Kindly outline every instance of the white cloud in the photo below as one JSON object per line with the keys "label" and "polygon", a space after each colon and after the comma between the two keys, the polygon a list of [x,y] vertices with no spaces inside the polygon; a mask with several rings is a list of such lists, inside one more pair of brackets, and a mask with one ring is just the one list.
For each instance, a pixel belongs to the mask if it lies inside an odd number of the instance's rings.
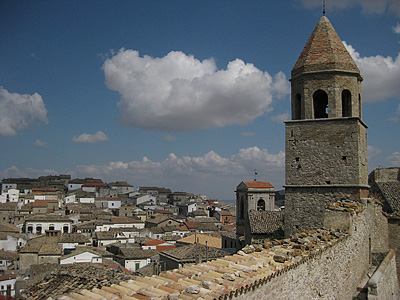
{"label": "white cloud", "polygon": [[200,194],[206,194],[210,197],[225,199],[235,199],[234,191],[237,185],[243,180],[252,180],[254,175],[254,169],[257,169],[259,180],[266,180],[275,185],[278,190],[283,183],[284,177],[284,151],[272,155],[267,149],[261,149],[257,147],[241,148],[238,153],[224,158],[213,150],[201,156],[194,157],[186,156],[179,157],[172,153],[162,161],[154,161],[144,156],[142,160],[127,162],[117,161],[108,163],[104,165],[80,165],[71,170],[57,172],[53,170],[36,170],[32,169],[20,170],[15,166],[0,171],[0,178],[17,177],[36,177],[48,174],[69,174],[74,178],[91,177],[100,178],[107,182],[124,179],[135,186],[148,185],[163,186],[168,187],[175,191],[185,191]]}
{"label": "white cloud", "polygon": [[9,93],[7,90],[0,86],[0,136],[11,136],[16,135],[18,130],[24,129],[32,125],[38,121],[48,123],[47,116],[47,112],[42,97],[37,92],[32,95],[13,93]]}
{"label": "white cloud", "polygon": [[174,51],[161,58],[153,58],[146,55],[140,57],[138,51],[122,49],[111,58],[106,60],[103,66],[107,88],[120,92],[121,99],[118,105],[120,112],[119,120],[123,124],[148,129],[152,129],[164,131],[184,131],[202,128],[221,127],[236,124],[248,124],[263,114],[272,110],[271,104],[273,97],[280,98],[290,93],[290,86],[284,74],[280,72],[273,77],[266,72],[262,72],[252,64],[237,59],[230,62],[225,70],[217,70],[213,59],[199,60],[182,52]]}
{"label": "white cloud", "polygon": [[167,186],[174,190],[183,190],[198,193],[205,193],[212,197],[218,197],[221,199],[233,199],[234,195],[233,191],[242,180],[249,180],[253,179],[254,169],[257,169],[260,180],[267,180],[274,183],[278,186],[283,184],[284,176],[284,152],[282,151],[277,154],[270,154],[267,149],[260,149],[257,147],[249,147],[251,148],[241,149],[238,154],[233,155],[229,157],[223,157],[213,151],[208,152],[202,156],[196,157],[190,157],[188,156],[178,157],[171,152],[165,160],[157,162],[145,157],[140,161],[122,162],[111,162],[105,165],[79,165],[74,172],[74,176],[81,177],[95,177],[102,178],[109,181],[121,178],[127,179],[132,185],[152,185]]}
{"label": "white cloud", "polygon": [[34,143],[35,146],[40,147],[44,147],[48,146],[48,144],[39,140],[36,140]]}
{"label": "white cloud", "polygon": [[363,92],[363,102],[372,102],[383,101],[392,98],[400,98],[400,87],[399,83],[400,73],[400,52],[394,60],[391,56],[385,57],[379,55],[368,57],[361,57],[360,53],[356,52],[354,48],[345,42],[343,42],[345,46],[356,63],[359,68],[364,79],[362,86]]}
{"label": "white cloud", "polygon": [[387,159],[391,165],[392,166],[400,166],[400,152],[396,151],[397,152],[392,153]]}
{"label": "white cloud", "polygon": [[84,143],[94,143],[99,142],[108,141],[108,137],[101,131],[98,131],[98,132],[94,134],[90,134],[84,133],[77,137],[75,136],[71,139],[75,142]]}
{"label": "white cloud", "polygon": [[282,113],[284,114],[275,115],[277,116],[272,116],[271,119],[272,120],[275,122],[281,123],[285,123],[283,122],[290,119],[289,113]]}
{"label": "white cloud", "polygon": [[[377,14],[390,13],[394,14],[398,16],[400,15],[400,2],[397,0],[337,0],[333,1],[326,1],[326,6],[327,10],[339,9],[343,9],[351,7],[356,5],[360,5],[364,13],[369,14]],[[321,7],[321,0],[302,0],[303,5],[307,8],[312,8]]]}
{"label": "white cloud", "polygon": [[4,170],[0,170],[0,178],[18,178],[22,177],[31,178],[35,178],[39,176],[60,174],[56,170],[50,169],[46,169],[40,170],[36,169],[28,168],[24,170],[20,170],[19,168],[14,165]]}
{"label": "white cloud", "polygon": [[400,23],[397,23],[396,26],[392,27],[393,32],[397,34],[400,34]]}

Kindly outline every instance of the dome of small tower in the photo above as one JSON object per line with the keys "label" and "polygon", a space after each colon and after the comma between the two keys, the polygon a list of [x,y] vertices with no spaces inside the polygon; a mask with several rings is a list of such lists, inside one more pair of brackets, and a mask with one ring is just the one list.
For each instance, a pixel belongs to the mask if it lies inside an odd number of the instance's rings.
{"label": "dome of small tower", "polygon": [[309,72],[335,70],[347,71],[360,73],[359,69],[347,50],[330,22],[326,16],[323,16],[314,29],[304,48],[292,70],[292,78],[300,73]]}

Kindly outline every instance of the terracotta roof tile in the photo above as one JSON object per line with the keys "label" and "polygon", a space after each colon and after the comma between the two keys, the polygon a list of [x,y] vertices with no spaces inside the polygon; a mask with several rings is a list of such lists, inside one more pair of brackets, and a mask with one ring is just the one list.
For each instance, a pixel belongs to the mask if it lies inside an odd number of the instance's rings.
{"label": "terracotta roof tile", "polygon": [[292,70],[292,77],[302,72],[332,70],[336,69],[361,73],[333,27],[326,16],[323,16],[314,29]]}
{"label": "terracotta roof tile", "polygon": [[283,226],[283,222],[284,212],[280,211],[260,211],[250,210],[249,215],[250,229],[252,234],[269,234],[274,232]]}
{"label": "terracotta roof tile", "polygon": [[265,181],[243,181],[246,185],[247,187],[252,188],[274,188],[269,182]]}

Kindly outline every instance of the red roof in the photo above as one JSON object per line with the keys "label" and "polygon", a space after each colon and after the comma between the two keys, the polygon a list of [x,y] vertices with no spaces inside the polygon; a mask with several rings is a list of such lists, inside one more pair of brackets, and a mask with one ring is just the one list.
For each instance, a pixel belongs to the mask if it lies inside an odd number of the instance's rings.
{"label": "red roof", "polygon": [[176,246],[174,245],[166,245],[164,246],[156,246],[156,250],[159,252],[160,252],[171,249],[176,248]]}
{"label": "red roof", "polygon": [[47,207],[48,205],[48,203],[57,203],[58,205],[58,200],[35,200],[32,205],[34,207]]}
{"label": "red roof", "polygon": [[12,279],[16,279],[16,275],[14,274],[10,274],[8,275],[4,275],[0,276],[0,281],[3,281]]}
{"label": "red roof", "polygon": [[269,182],[265,181],[242,181],[250,188],[274,188]]}
{"label": "red roof", "polygon": [[148,241],[144,243],[143,244],[147,246],[151,246],[158,245],[165,243],[166,242],[161,240],[155,239]]}
{"label": "red roof", "polygon": [[198,226],[195,222],[191,221],[185,221],[185,225],[186,225],[188,229],[194,229],[198,228]]}
{"label": "red roof", "polygon": [[176,226],[178,230],[183,231],[187,231],[188,229],[187,225],[183,224],[180,224]]}

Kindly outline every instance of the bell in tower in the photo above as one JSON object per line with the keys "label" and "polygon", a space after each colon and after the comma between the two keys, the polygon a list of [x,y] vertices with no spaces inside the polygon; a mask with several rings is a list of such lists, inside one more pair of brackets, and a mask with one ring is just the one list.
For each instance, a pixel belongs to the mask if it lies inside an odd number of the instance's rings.
{"label": "bell in tower", "polygon": [[285,191],[286,195],[285,210],[285,234],[289,235],[303,229],[320,228],[324,226],[325,208],[335,201],[359,201],[368,195],[367,136],[367,127],[362,120],[361,74],[357,66],[340,39],[327,17],[323,16],[313,31],[291,72],[291,94],[292,120],[285,122],[286,131],[285,142],[286,161],[285,166]]}

